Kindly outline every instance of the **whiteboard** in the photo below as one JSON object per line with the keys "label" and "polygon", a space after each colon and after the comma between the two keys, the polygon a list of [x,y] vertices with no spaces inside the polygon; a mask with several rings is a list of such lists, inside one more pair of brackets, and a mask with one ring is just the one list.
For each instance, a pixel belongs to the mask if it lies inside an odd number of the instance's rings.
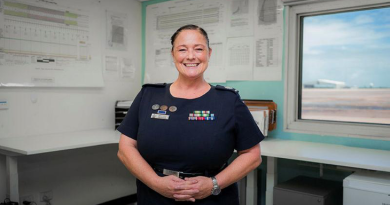
{"label": "whiteboard", "polygon": [[101,31],[99,17],[99,10],[97,5],[82,2],[56,1],[33,1],[11,0],[0,0],[0,87],[103,87],[103,82],[101,61],[101,48],[99,34]]}
{"label": "whiteboard", "polygon": [[222,83],[229,81],[280,81],[282,77],[283,15],[283,6],[280,0],[174,0],[148,5],[146,9],[145,73],[144,83],[173,82],[178,76],[171,54],[170,38],[177,29],[187,24],[195,24],[205,29],[208,34],[212,51],[208,68],[205,72],[204,77],[207,82]]}

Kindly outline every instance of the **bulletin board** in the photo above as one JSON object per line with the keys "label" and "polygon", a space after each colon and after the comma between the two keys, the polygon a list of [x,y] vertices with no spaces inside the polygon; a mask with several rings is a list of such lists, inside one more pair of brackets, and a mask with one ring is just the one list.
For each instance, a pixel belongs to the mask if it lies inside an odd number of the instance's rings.
{"label": "bulletin board", "polygon": [[101,44],[99,33],[106,31],[101,28],[99,18],[99,10],[97,5],[85,2],[53,1],[52,0],[42,1],[0,0],[0,87],[100,87],[104,86],[102,74]]}

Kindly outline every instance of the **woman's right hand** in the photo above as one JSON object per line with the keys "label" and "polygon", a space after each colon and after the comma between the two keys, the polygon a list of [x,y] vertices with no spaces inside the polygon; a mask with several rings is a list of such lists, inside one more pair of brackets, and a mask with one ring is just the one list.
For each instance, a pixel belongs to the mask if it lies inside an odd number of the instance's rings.
{"label": "woman's right hand", "polygon": [[195,200],[196,199],[192,196],[195,194],[199,192],[199,190],[191,188],[191,185],[197,183],[197,181],[196,180],[192,180],[186,181],[175,176],[169,175],[170,176],[158,177],[155,184],[156,185],[152,188],[160,194],[168,198],[172,198],[176,200],[177,201],[190,201],[194,202]]}
{"label": "woman's right hand", "polygon": [[195,190],[192,185],[197,182],[196,180],[188,181],[183,180],[175,176],[169,176],[159,177],[156,173],[140,154],[137,148],[137,141],[127,136],[122,134],[120,139],[119,146],[118,157],[126,167],[133,175],[155,191],[164,196],[169,198],[173,198],[178,201],[195,201],[194,194],[199,192],[199,190]]}

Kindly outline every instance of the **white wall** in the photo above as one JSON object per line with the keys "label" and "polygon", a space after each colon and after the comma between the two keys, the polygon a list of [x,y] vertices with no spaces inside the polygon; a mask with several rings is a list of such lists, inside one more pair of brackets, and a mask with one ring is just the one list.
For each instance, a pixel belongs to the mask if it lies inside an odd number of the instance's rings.
{"label": "white wall", "polygon": [[[142,19],[141,10],[141,3],[135,0],[68,0],[76,3],[93,4],[98,5],[102,18],[92,20],[101,22],[103,32],[92,34],[100,36],[102,45],[102,57],[106,55],[123,56],[131,58],[136,68],[136,74],[134,80],[130,81],[116,80],[105,80],[104,88],[0,88],[0,99],[8,101],[9,110],[0,110],[0,138],[26,136],[77,131],[104,128],[114,129],[114,108],[116,100],[133,99],[141,87],[141,25]],[[110,145],[58,152],[46,154],[19,157],[19,174],[20,196],[33,195],[38,205],[45,204],[38,201],[40,191],[53,190],[53,205],[75,205],[80,204],[84,205],[100,203],[120,197],[135,193],[135,180],[118,160],[116,156],[117,146]],[[114,51],[105,49],[105,9],[116,12],[127,13],[129,21],[128,29],[129,39],[128,51]],[[6,197],[5,157],[0,154],[0,202]]]}

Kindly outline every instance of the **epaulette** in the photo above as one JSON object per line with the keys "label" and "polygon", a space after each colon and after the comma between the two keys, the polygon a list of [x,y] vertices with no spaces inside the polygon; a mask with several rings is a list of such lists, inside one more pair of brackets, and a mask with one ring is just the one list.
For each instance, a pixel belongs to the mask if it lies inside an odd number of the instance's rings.
{"label": "epaulette", "polygon": [[224,90],[233,92],[237,94],[238,94],[239,91],[231,87],[224,86],[218,85],[216,85],[216,89],[219,90]]}
{"label": "epaulette", "polygon": [[142,87],[164,87],[168,84],[164,83],[158,83],[154,84],[143,84]]}

